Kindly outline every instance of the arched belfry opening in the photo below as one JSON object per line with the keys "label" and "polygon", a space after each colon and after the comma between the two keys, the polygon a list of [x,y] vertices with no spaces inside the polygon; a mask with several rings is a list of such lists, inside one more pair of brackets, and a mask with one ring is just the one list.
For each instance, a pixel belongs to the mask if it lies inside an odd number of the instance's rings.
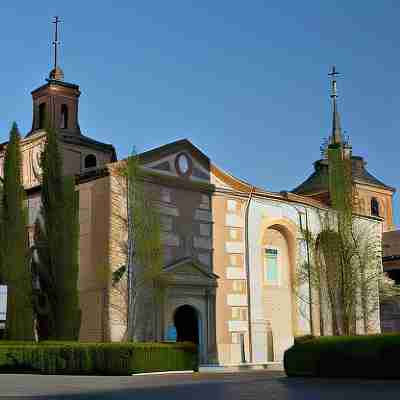
{"label": "arched belfry opening", "polygon": [[86,169],[91,168],[95,168],[97,165],[97,160],[95,155],[94,154],[90,154],[86,156],[84,160],[84,168]]}
{"label": "arched belfry opening", "polygon": [[199,323],[198,314],[195,308],[189,305],[184,305],[177,308],[174,314],[174,324],[176,329],[178,342],[191,342],[199,345]]}
{"label": "arched belfry opening", "polygon": [[378,202],[377,198],[373,197],[371,200],[371,215],[374,216],[380,216],[379,202]]}
{"label": "arched belfry opening", "polygon": [[43,102],[39,104],[39,124],[38,128],[40,129],[44,129],[45,128],[46,118],[46,104],[47,103]]}
{"label": "arched belfry opening", "polygon": [[66,104],[62,104],[61,107],[61,123],[60,128],[63,129],[67,129],[68,127],[68,107]]}

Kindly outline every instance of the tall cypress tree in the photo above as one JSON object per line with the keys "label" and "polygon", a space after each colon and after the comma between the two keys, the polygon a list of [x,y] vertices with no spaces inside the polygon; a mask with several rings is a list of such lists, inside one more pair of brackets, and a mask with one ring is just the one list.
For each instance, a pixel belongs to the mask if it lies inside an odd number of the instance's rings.
{"label": "tall cypress tree", "polygon": [[4,175],[2,199],[2,219],[1,234],[2,238],[1,255],[3,280],[8,287],[8,293],[6,327],[6,338],[13,340],[33,340],[33,334],[32,280],[27,253],[28,248],[27,225],[27,214],[25,204],[25,192],[22,184],[20,138],[16,122],[14,123],[10,133],[10,139],[6,149],[4,167]]}
{"label": "tall cypress tree", "polygon": [[[75,190],[74,178],[70,176],[63,177],[62,158],[55,129],[49,128],[47,132],[47,138],[44,150],[41,157],[42,179],[41,198],[42,202],[41,215],[41,221],[37,221],[35,240],[38,253],[37,269],[40,280],[41,288],[49,306],[44,316],[39,317],[39,321],[48,318],[45,328],[45,338],[49,338],[61,340],[78,340],[81,318],[79,306],[78,283],[79,264],[78,259],[79,232],[78,213],[78,199]],[[39,323],[39,330],[43,324]]]}

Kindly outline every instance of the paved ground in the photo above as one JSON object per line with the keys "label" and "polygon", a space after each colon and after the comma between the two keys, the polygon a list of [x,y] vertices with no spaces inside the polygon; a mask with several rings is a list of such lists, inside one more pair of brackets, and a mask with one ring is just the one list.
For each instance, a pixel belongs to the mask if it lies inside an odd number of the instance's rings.
{"label": "paved ground", "polygon": [[283,373],[275,372],[247,372],[231,374],[197,374],[120,377],[45,376],[35,375],[0,375],[0,399],[13,399],[17,398],[32,399],[70,399],[74,400],[89,399],[113,399],[158,400],[218,400],[222,399],[233,400],[259,400],[334,400],[359,400],[382,400],[399,398],[400,390],[400,381],[340,380],[286,378]]}

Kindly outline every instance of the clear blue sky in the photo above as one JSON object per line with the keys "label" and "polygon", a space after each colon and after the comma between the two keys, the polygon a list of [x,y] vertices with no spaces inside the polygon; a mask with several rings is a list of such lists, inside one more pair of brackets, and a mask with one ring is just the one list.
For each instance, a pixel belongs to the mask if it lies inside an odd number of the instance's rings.
{"label": "clear blue sky", "polygon": [[[60,15],[64,22],[61,27],[61,63],[66,80],[81,85],[80,123],[84,133],[96,139],[115,144],[119,158],[126,156],[134,145],[140,152],[187,136],[217,164],[239,177],[273,191],[292,189],[312,172],[312,164],[319,156],[319,147],[324,137],[328,136],[331,125],[328,70],[334,64],[344,74],[338,85],[342,125],[351,138],[354,154],[366,157],[370,171],[389,185],[400,188],[399,161],[400,137],[400,55],[399,48],[400,26],[400,4],[396,0],[366,1],[212,1],[82,1],[57,2],[44,0],[39,2],[15,1],[1,3],[0,45],[1,53],[0,140],[6,140],[11,122],[16,120],[24,134],[31,128],[31,90],[44,83],[51,66],[52,15]],[[397,225],[400,221],[397,195],[394,203]]]}

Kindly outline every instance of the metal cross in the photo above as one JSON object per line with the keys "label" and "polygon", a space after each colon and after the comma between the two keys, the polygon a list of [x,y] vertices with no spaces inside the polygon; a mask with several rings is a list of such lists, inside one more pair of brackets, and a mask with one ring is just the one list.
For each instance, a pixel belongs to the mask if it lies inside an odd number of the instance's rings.
{"label": "metal cross", "polygon": [[336,82],[336,77],[340,75],[340,73],[336,71],[336,68],[333,64],[332,69],[332,71],[327,75],[330,76],[332,80],[332,91],[331,96],[332,98],[336,98],[337,97]]}
{"label": "metal cross", "polygon": [[54,19],[53,23],[55,24],[55,33],[54,40],[52,43],[54,47],[54,69],[58,68],[57,67],[58,50],[58,46],[60,43],[58,40],[58,25],[61,21],[58,16],[55,16]]}
{"label": "metal cross", "polygon": [[332,70],[328,75],[332,77],[333,78],[334,78],[339,75],[340,75],[340,73],[336,71],[336,68],[333,64],[332,69]]}

